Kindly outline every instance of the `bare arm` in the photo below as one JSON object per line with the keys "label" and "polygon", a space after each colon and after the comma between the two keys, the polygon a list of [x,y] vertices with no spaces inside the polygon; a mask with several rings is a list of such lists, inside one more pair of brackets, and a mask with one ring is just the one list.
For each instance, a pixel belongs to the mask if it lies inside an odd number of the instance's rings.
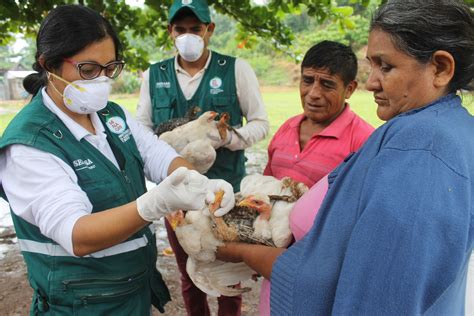
{"label": "bare arm", "polygon": [[[138,214],[136,200],[127,204],[118,207],[84,216],[78,219],[74,226],[72,236],[74,254],[78,256],[84,256],[97,251],[113,246],[122,242],[138,231],[149,223],[141,218]],[[177,157],[171,163],[168,169],[168,175],[178,168],[183,166],[189,169],[194,169],[191,164],[181,157]]]}
{"label": "bare arm", "polygon": [[138,213],[136,202],[134,201],[118,207],[84,216],[78,219],[74,226],[72,236],[74,254],[78,256],[84,256],[94,252],[108,248],[122,242],[150,223],[141,218]]}
{"label": "bare arm", "polygon": [[270,279],[273,264],[278,256],[283,253],[286,249],[282,248],[277,248],[260,245],[231,242],[217,249],[217,259],[229,262],[243,262],[249,266],[252,269],[268,279]]}
{"label": "bare arm", "polygon": [[175,170],[180,167],[186,167],[186,168],[191,170],[195,170],[195,167],[190,163],[188,161],[181,157],[177,157],[171,162],[168,168],[168,175],[169,175]]}

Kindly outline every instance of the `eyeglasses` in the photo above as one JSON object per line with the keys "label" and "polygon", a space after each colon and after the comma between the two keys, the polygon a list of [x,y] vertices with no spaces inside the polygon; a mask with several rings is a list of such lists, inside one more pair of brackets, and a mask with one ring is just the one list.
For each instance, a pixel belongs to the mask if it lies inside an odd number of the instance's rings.
{"label": "eyeglasses", "polygon": [[126,62],[122,61],[116,61],[110,62],[104,65],[94,62],[78,62],[65,58],[64,57],[64,61],[65,61],[75,66],[78,70],[79,74],[83,79],[87,80],[91,80],[97,78],[101,74],[102,70],[105,70],[104,75],[110,78],[114,79],[120,74]]}

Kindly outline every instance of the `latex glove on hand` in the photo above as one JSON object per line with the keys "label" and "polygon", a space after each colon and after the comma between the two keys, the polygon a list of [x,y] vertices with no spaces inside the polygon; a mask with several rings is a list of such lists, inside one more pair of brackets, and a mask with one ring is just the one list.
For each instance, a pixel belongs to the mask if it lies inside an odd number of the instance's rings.
{"label": "latex glove on hand", "polygon": [[137,199],[137,207],[139,215],[146,221],[151,221],[156,220],[176,210],[200,210],[204,208],[208,190],[209,179],[195,171],[183,167],[177,169],[159,184],[148,192],[144,194]]}
{"label": "latex glove on hand", "polygon": [[209,179],[208,187],[207,188],[206,203],[209,204],[216,202],[216,193],[220,191],[225,192],[220,203],[220,207],[214,212],[214,216],[222,216],[229,212],[233,208],[235,204],[235,198],[232,185],[224,180],[218,179]]}

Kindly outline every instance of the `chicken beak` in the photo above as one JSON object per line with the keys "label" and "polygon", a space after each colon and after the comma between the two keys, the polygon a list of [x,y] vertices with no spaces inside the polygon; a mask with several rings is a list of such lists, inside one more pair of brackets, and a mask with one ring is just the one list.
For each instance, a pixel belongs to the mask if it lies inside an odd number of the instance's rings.
{"label": "chicken beak", "polygon": [[215,192],[215,198],[214,202],[210,203],[209,206],[209,211],[212,215],[218,209],[222,201],[224,195],[224,191],[222,190],[218,190],[220,191]]}
{"label": "chicken beak", "polygon": [[251,201],[252,196],[250,196],[246,198],[238,203],[238,206],[243,207],[251,207],[253,206],[252,199]]}
{"label": "chicken beak", "polygon": [[215,119],[217,117],[218,113],[213,111],[212,110],[209,117],[209,121],[211,121]]}

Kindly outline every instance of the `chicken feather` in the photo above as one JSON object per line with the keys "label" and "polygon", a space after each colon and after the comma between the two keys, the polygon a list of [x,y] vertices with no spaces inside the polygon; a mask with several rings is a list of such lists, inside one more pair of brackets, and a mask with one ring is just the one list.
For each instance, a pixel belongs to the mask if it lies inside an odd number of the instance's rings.
{"label": "chicken feather", "polygon": [[[187,271],[192,281],[202,290],[209,295],[218,296],[222,295],[231,296],[238,295],[248,290],[233,286],[243,281],[250,279],[255,272],[242,263],[227,263],[216,260],[215,254],[218,246],[223,245],[223,241],[229,241],[236,240],[249,243],[259,243],[279,247],[287,247],[291,241],[292,237],[289,225],[289,215],[296,200],[307,191],[307,187],[288,178],[280,180],[270,176],[256,175],[248,175],[241,181],[241,192],[236,194],[237,199],[235,208],[222,217],[214,217],[213,213],[219,206],[223,192],[217,192],[215,201],[209,207],[209,212],[205,209],[199,211],[187,212],[185,220],[180,223],[176,229],[178,240],[189,257],[187,264]],[[243,205],[246,200],[254,203],[253,208]]]}

